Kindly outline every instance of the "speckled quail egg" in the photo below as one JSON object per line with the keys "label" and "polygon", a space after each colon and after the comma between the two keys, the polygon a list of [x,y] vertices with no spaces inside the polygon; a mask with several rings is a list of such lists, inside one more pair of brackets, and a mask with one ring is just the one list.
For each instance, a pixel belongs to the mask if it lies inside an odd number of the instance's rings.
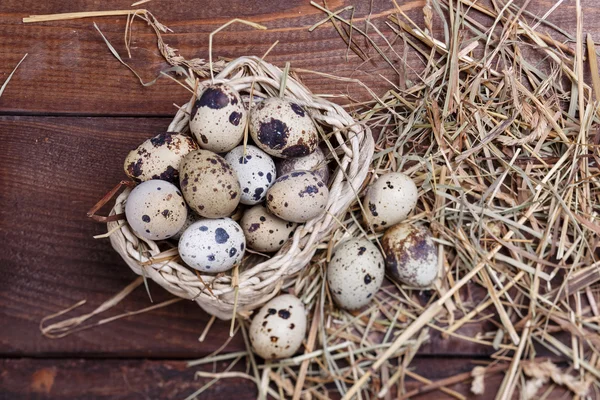
{"label": "speckled quail egg", "polygon": [[326,158],[322,150],[318,146],[314,152],[306,156],[278,160],[276,164],[277,170],[277,175],[280,176],[290,173],[297,170],[309,170],[315,172],[322,180],[327,185],[329,178],[329,170],[326,162]]}
{"label": "speckled quail egg", "polygon": [[424,227],[420,227],[405,223],[401,223],[390,228],[386,231],[381,241],[385,256],[386,268],[388,273],[393,279],[411,286],[418,287],[426,287],[432,285],[438,274],[438,266],[437,247],[434,242],[430,231]]}
{"label": "speckled quail egg", "polygon": [[308,112],[300,105],[282,98],[272,97],[264,100],[254,106],[250,113],[250,133],[255,143],[263,150],[273,156],[284,158],[305,156],[313,152],[317,147],[319,139],[316,127]]}
{"label": "speckled quail egg", "polygon": [[184,224],[178,232],[170,238],[178,241],[182,235],[183,233],[188,227],[202,218],[192,210],[188,208],[187,213],[187,217]]}
{"label": "speckled quail egg", "polygon": [[370,241],[364,238],[355,238],[344,241],[336,247],[327,269],[327,279],[330,290],[335,301],[343,309],[356,310],[369,303],[372,298],[382,285],[385,273],[385,263],[382,255],[378,248]]}
{"label": "speckled quail egg", "polygon": [[404,220],[414,208],[418,199],[418,191],[416,186],[412,179],[403,173],[395,172],[382,175],[379,178],[369,189],[363,200],[363,206],[365,210],[365,220],[366,224],[371,226],[377,231],[381,231]]}
{"label": "speckled quail egg", "polygon": [[239,203],[241,190],[236,173],[224,158],[208,150],[197,150],[188,154],[182,161],[180,171],[180,186],[187,203],[199,215],[208,218],[217,218],[231,215]]}
{"label": "speckled quail egg", "polygon": [[261,308],[252,321],[249,331],[249,338],[254,352],[261,357],[265,359],[278,359],[290,357],[299,349],[305,336],[307,324],[305,310],[301,301],[296,297],[289,294],[285,294],[274,298],[268,302]]}
{"label": "speckled quail egg", "polygon": [[136,149],[131,151],[125,159],[124,168],[126,175],[137,181],[146,181],[152,179],[157,179],[164,180],[174,183],[179,182],[179,168],[181,161],[186,154],[198,148],[193,139],[185,135],[171,132],[166,132],[158,135],[145,141]]}
{"label": "speckled quail egg", "polygon": [[216,273],[226,271],[241,263],[245,250],[245,238],[241,228],[236,222],[229,218],[223,218],[219,219],[203,219],[196,222],[191,225],[185,230],[180,239],[178,244],[179,254],[183,261],[189,266],[200,271],[210,273]]}
{"label": "speckled quail egg", "polygon": [[246,211],[241,219],[240,223],[247,241],[248,247],[254,250],[262,252],[273,252],[279,250],[290,237],[292,237],[297,224],[293,222],[285,221],[270,213],[265,205],[259,204]]}
{"label": "speckled quail egg", "polygon": [[132,190],[127,199],[125,207],[125,213],[128,224],[137,235],[144,238],[154,240],[164,240],[176,234],[181,228],[185,222],[187,215],[187,208],[181,193],[174,185],[168,182],[160,180],[149,180],[138,185]]}
{"label": "speckled quail egg", "polygon": [[236,173],[241,187],[241,198],[240,203],[248,205],[254,205],[264,200],[268,188],[272,185],[276,178],[276,173],[275,164],[269,155],[255,146],[247,145],[244,151],[244,146],[239,146],[230,151],[225,157],[226,160],[231,166]]}
{"label": "speckled quail egg", "polygon": [[314,172],[306,171],[294,171],[292,173],[279,177],[271,187],[267,194],[267,205],[270,211],[277,216],[287,221],[296,222],[305,222],[322,214],[325,210],[329,195],[328,188]]}
{"label": "speckled quail egg", "polygon": [[192,110],[190,120],[190,129],[199,144],[203,148],[217,153],[226,152],[237,146],[243,138],[246,120],[246,110],[239,94],[230,86],[223,84],[208,86],[197,99]]}

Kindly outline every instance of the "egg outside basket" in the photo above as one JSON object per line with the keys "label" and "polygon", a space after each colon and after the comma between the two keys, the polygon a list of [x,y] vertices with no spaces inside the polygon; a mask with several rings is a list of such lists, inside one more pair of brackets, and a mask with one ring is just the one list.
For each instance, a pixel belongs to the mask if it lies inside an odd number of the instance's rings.
{"label": "egg outside basket", "polygon": [[[365,181],[374,151],[374,142],[369,128],[357,122],[341,107],[313,94],[303,85],[289,76],[285,77],[283,71],[257,57],[241,57],[230,62],[214,79],[214,83],[227,83],[239,92],[247,106],[266,97],[278,96],[282,82],[285,86],[284,96],[304,106],[320,126],[331,132],[327,141],[333,146],[337,167],[329,184],[330,194],[325,213],[299,226],[293,235],[278,253],[265,261],[256,262],[257,257],[246,257],[240,269],[236,280],[232,274],[209,275],[204,273],[200,278],[195,271],[180,263],[175,250],[162,251],[155,242],[136,236],[125,221],[112,221],[108,223],[111,244],[135,273],[151,279],[176,296],[196,301],[205,311],[221,319],[231,319],[234,312],[247,312],[260,306],[276,295],[282,287],[291,282],[299,271],[309,263],[319,245],[339,225],[336,221],[342,219]],[[168,131],[186,133],[194,98],[178,111]],[[123,214],[130,188],[119,195],[110,215]],[[198,92],[212,82],[208,80],[198,85]]]}

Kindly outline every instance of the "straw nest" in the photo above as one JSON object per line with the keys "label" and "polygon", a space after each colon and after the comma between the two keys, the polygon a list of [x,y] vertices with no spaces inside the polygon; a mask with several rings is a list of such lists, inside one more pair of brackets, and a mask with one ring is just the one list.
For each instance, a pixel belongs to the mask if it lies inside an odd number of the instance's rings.
{"label": "straw nest", "polygon": [[[279,94],[282,82],[285,86],[284,96],[304,106],[320,126],[322,136],[332,149],[337,168],[329,185],[330,194],[325,214],[307,222],[296,230],[293,236],[278,253],[268,259],[253,255],[246,256],[242,266],[232,274],[198,275],[181,263],[174,249],[162,248],[155,242],[136,236],[124,221],[112,221],[108,223],[111,244],[135,273],[151,279],[176,296],[196,301],[205,311],[222,319],[232,319],[234,311],[241,315],[262,305],[291,283],[295,274],[310,262],[317,248],[336,226],[336,219],[343,217],[365,180],[373,154],[374,144],[370,129],[354,120],[343,108],[311,93],[306,87],[277,67],[266,62],[257,57],[241,57],[228,63],[220,73],[214,77],[214,84],[227,83],[240,93],[248,108],[254,103],[268,97],[273,97]],[[167,131],[185,133],[189,131],[188,121],[194,103],[193,99],[181,107]],[[116,200],[110,215],[122,214],[130,189],[126,189]],[[199,83],[197,93],[202,92],[204,86],[211,84],[211,79]]]}

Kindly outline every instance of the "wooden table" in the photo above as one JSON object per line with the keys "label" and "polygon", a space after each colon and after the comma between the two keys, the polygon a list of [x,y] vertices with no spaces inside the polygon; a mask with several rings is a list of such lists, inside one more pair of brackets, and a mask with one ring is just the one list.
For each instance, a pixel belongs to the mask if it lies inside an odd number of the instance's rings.
{"label": "wooden table", "polygon": [[[153,86],[145,87],[112,56],[93,24],[94,21],[122,56],[127,58],[123,39],[126,17],[110,17],[25,25],[20,21],[27,15],[82,11],[128,9],[132,0],[44,1],[1,0],[0,7],[0,82],[4,81],[25,52],[29,54],[8,85],[0,101],[0,264],[2,272],[0,283],[0,399],[87,399],[184,398],[208,380],[194,380],[194,369],[185,368],[185,360],[199,358],[217,349],[226,340],[229,324],[216,322],[203,344],[197,340],[209,318],[193,302],[184,302],[55,340],[41,336],[38,326],[42,318],[86,298],[87,303],[76,312],[89,312],[136,278],[111,248],[108,240],[95,240],[91,237],[105,232],[105,226],[86,219],[86,211],[124,176],[121,163],[128,151],[145,139],[165,130],[176,109],[190,98],[187,91],[168,79],[161,79]],[[307,1],[206,0],[201,2],[169,0],[154,0],[144,5],[174,32],[164,35],[164,40],[188,58],[207,57],[208,33],[234,17],[245,18],[268,26],[268,31],[258,31],[236,24],[215,37],[215,55],[227,57],[264,53],[276,40],[280,40],[267,59],[279,66],[290,60],[292,66],[359,78],[379,94],[389,86],[378,74],[397,79],[373,51],[374,62],[363,63],[351,52],[346,62],[346,47],[330,23],[309,34],[308,28],[325,16]],[[486,358],[492,350],[455,339],[446,341],[436,336],[423,348],[413,364],[419,374],[435,380],[472,370],[474,360]],[[168,66],[157,52],[155,38],[149,27],[138,21],[133,26],[132,58],[126,60],[147,82]],[[385,19],[393,6],[388,1],[368,1],[331,0],[328,6],[334,10],[356,3],[356,23],[365,25],[364,16],[371,12],[371,20],[387,34]],[[241,380],[222,380],[205,393],[206,398],[228,398],[251,399],[257,395],[253,382]],[[304,82],[316,93],[347,94],[358,100],[367,98],[358,87],[313,75],[303,75]],[[593,0],[584,0],[584,30],[600,42],[600,10]],[[573,33],[575,29],[575,0],[567,0],[548,19]],[[141,287],[108,315],[149,306],[149,299]],[[420,21],[423,1],[398,1],[406,12]],[[554,4],[552,0],[534,0],[528,9],[541,16]],[[155,303],[172,297],[153,283],[150,287]],[[227,347],[227,351],[243,350],[242,336],[236,336]],[[460,332],[473,336],[483,328],[471,323]],[[501,379],[487,381],[489,398]],[[409,64],[417,69],[422,61],[411,55]],[[468,385],[455,385],[453,389],[468,393]],[[441,399],[442,393],[433,391],[428,397]],[[211,365],[199,369],[213,370]]]}

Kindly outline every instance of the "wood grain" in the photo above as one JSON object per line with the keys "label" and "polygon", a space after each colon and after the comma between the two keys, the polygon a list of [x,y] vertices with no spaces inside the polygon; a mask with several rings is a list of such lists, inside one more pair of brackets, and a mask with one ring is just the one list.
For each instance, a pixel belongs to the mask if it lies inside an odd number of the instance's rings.
{"label": "wood grain", "polygon": [[[0,400],[25,400],[92,399],[184,399],[211,380],[207,378],[194,379],[194,371],[223,371],[227,366],[226,362],[187,369],[185,362],[174,360],[95,360],[73,359],[25,359],[0,359]],[[431,358],[416,358],[410,366],[413,372],[434,382],[463,373],[469,373],[477,364],[468,359],[433,357]],[[244,379],[223,379],[204,392],[201,398],[240,399],[255,399],[257,395],[256,387],[251,381]],[[485,392],[481,395],[475,395],[470,392],[471,379],[446,387],[475,400],[492,399],[503,379],[503,373],[496,373],[485,377]],[[411,398],[419,400],[440,400],[453,398],[440,391],[434,390]],[[555,387],[547,398],[552,399],[568,398],[569,394],[561,387]],[[411,391],[424,385],[407,376],[405,383],[406,390]],[[329,389],[330,399],[340,398],[334,386]],[[233,371],[245,371],[245,364],[243,360],[234,367]],[[545,386],[540,392],[549,388]]]}
{"label": "wood grain", "polygon": [[[13,78],[0,103],[0,113],[68,113],[92,115],[172,115],[176,112],[171,103],[183,104],[191,97],[187,91],[167,79],[161,79],[156,85],[146,88],[142,87],[134,76],[114,58],[93,26],[94,21],[119,52],[126,57],[123,41],[125,17],[98,18],[93,20],[67,21],[22,25],[21,18],[30,14],[44,14],[57,12],[129,8],[130,0],[113,2],[108,5],[101,1],[73,2],[67,6],[56,2],[44,2],[33,4],[31,9],[24,10],[21,1],[5,0],[0,7],[0,71],[11,71],[19,54],[30,53],[27,61]],[[234,57],[242,55],[261,55],[278,39],[279,43],[267,60],[282,66],[289,60],[293,67],[314,69],[350,77],[359,64],[359,58],[352,55],[350,63],[345,63],[345,45],[331,25],[308,33],[308,27],[326,17],[323,13],[303,0],[281,2],[253,1],[235,3],[212,0],[190,7],[187,3],[175,1],[155,1],[147,5],[149,9],[175,32],[163,35],[165,42],[178,49],[187,58],[208,58],[208,35],[219,26],[233,18],[245,18],[268,26],[268,31],[255,31],[246,26],[235,25],[215,38],[215,57]],[[158,53],[153,31],[139,20],[134,26],[134,38],[131,64],[148,82],[168,66]],[[335,94],[348,93],[347,84],[315,76],[305,76],[306,83],[317,92]],[[372,69],[369,75],[360,72],[357,76],[375,88],[382,88],[381,80]],[[374,13],[392,7],[388,2],[378,1]],[[360,1],[357,12],[364,14],[368,9],[368,3]],[[351,4],[351,2],[332,1],[329,6],[337,8]],[[351,94],[356,95],[357,87],[352,87]]]}
{"label": "wood grain", "polygon": [[[3,372],[0,378],[0,399],[12,400],[31,399],[112,399],[184,399],[206,383],[208,379],[194,380],[194,372],[199,369],[187,369],[185,362],[177,361],[122,360],[46,359],[6,359],[0,361],[0,367]],[[220,381],[205,392],[203,398],[236,398],[242,400],[256,399],[256,387],[251,381],[240,379],[230,379]],[[213,368],[211,364],[200,369],[208,372]],[[216,368],[224,368],[227,366],[220,364]]]}
{"label": "wood grain", "polygon": [[[24,3],[18,0],[3,0],[0,6],[0,81],[6,77],[26,52],[29,56],[13,79],[0,101],[0,114],[47,114],[167,116],[176,113],[172,103],[182,104],[190,98],[187,91],[169,80],[161,78],[155,86],[142,87],[134,76],[112,56],[99,34],[93,27],[94,21],[123,57],[127,58],[123,40],[125,17],[111,17],[23,25],[21,19],[27,15],[80,11],[127,9],[132,0],[104,1],[99,0],[64,2],[52,1]],[[165,42],[180,50],[182,56],[208,58],[208,34],[232,18],[244,18],[266,25],[268,31],[255,31],[245,26],[235,25],[215,37],[215,57],[233,57],[252,54],[261,55],[278,39],[278,44],[268,57],[268,61],[283,66],[287,60],[296,68],[304,68],[360,79],[380,94],[390,86],[379,74],[394,82],[399,82],[391,68],[372,50],[367,53],[373,60],[364,64],[352,51],[346,61],[346,46],[329,22],[311,33],[307,29],[326,15],[310,5],[308,0],[278,1],[203,1],[201,6],[193,6],[181,1],[155,0],[144,5],[174,31],[164,35]],[[158,53],[153,32],[139,20],[134,26],[132,58],[127,60],[148,82],[167,66]],[[386,0],[364,1],[336,0],[327,2],[331,10],[337,10],[350,5],[356,5],[355,15],[357,27],[368,30],[377,39],[374,28],[366,26],[365,18],[371,10],[371,20],[391,41],[394,37],[385,22],[394,5]],[[305,74],[302,78],[314,92],[349,96],[365,100],[367,94],[357,86]],[[596,42],[600,41],[600,11],[593,0],[583,0],[585,33],[590,33]],[[575,26],[575,2],[565,2],[547,19],[562,27]],[[400,2],[402,9],[417,22],[422,21],[422,0]],[[406,71],[420,71],[424,64],[414,51],[408,51]],[[542,16],[554,3],[549,0],[532,1],[528,10]],[[389,50],[389,56],[399,70],[403,62]],[[405,51],[399,41],[394,46],[399,56]],[[364,40],[355,34],[354,39],[364,48]],[[483,19],[477,12],[471,11],[474,18]],[[437,37],[443,38],[442,30],[434,32]],[[554,34],[562,42],[566,38]],[[413,72],[409,77],[417,78]]]}

